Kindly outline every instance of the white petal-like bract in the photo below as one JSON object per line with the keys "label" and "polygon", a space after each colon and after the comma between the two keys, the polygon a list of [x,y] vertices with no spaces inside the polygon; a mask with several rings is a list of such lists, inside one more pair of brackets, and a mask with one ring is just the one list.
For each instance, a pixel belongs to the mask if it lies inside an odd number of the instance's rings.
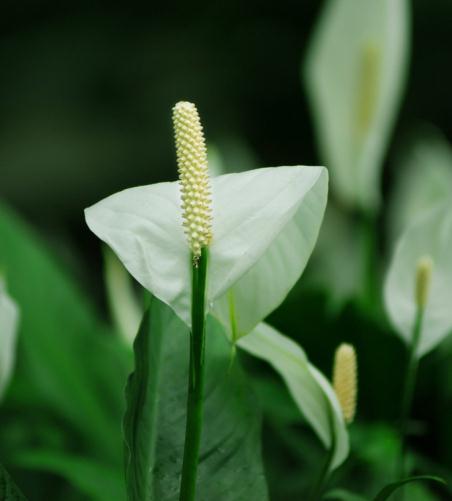
{"label": "white petal-like bract", "polygon": [[[282,377],[296,405],[325,446],[329,448],[332,444],[333,432],[335,437],[335,450],[331,467],[333,469],[340,465],[347,457],[349,450],[348,435],[339,402],[331,385],[324,375],[310,363],[301,347],[291,339],[285,336],[266,323],[260,323],[251,333],[238,341],[238,346],[249,353],[269,363]],[[332,421],[334,428],[330,427]]]}
{"label": "white petal-like bract", "polygon": [[379,204],[379,179],[383,159],[404,86],[409,46],[409,12],[407,0],[329,0],[314,34],[313,40],[308,52],[305,68],[305,80],[313,111],[318,140],[323,160],[330,170],[333,190],[349,206],[372,210]]}
{"label": "white petal-like bract", "polygon": [[4,284],[0,279],[0,398],[2,397],[11,377],[14,365],[15,357],[17,332],[19,313],[18,308],[16,304],[7,293]]}
{"label": "white petal-like bract", "polygon": [[[328,176],[325,167],[297,167],[260,168],[242,173],[225,175],[212,179],[213,222],[209,261],[207,293],[208,308],[228,327],[230,322],[228,303],[230,296],[234,300],[237,331],[244,335],[281,303],[302,272],[316,241],[327,199]],[[181,319],[190,326],[191,268],[190,252],[183,233],[179,188],[177,183],[161,183],[152,185],[127,189],[103,200],[85,211],[87,223],[91,230],[111,247],[134,278],[158,298],[172,307]]]}
{"label": "white petal-like bract", "polygon": [[409,344],[412,338],[416,312],[416,301],[415,292],[417,267],[420,259],[427,257],[432,260],[432,274],[422,323],[418,355],[422,356],[439,344],[452,330],[452,201],[449,200],[426,213],[405,231],[398,243],[387,274],[384,292],[385,304],[388,314],[393,325],[401,337]]}
{"label": "white petal-like bract", "polygon": [[391,244],[395,243],[405,229],[426,211],[435,207],[439,202],[447,200],[452,192],[452,148],[445,138],[438,132],[434,130],[428,130],[418,137],[402,155],[400,160],[395,169],[395,180],[391,195],[387,221]]}

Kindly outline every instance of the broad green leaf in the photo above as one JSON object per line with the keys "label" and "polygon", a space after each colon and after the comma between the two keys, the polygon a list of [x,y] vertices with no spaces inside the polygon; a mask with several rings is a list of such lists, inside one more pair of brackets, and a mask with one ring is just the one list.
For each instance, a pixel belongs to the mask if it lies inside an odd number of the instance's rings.
{"label": "broad green leaf", "polygon": [[[134,345],[136,365],[127,387],[127,411],[124,423],[126,450],[126,470],[129,499],[135,501],[174,501],[178,499],[185,429],[189,336],[187,327],[168,306],[154,298],[151,303],[150,312],[146,313]],[[255,400],[236,361],[232,363],[230,345],[216,320],[209,318],[206,341],[206,376],[204,418],[197,489],[197,501],[208,501],[219,499],[226,501],[248,500],[263,501],[267,500],[267,490],[261,462],[260,439],[260,419]]]}
{"label": "broad green leaf", "polygon": [[126,451],[125,471],[128,497],[129,501],[151,499],[153,495],[153,481],[151,472],[156,464],[155,452],[158,435],[157,423],[158,417],[158,398],[161,381],[161,363],[162,341],[164,335],[171,335],[174,328],[174,315],[168,308],[160,307],[155,299],[151,320],[150,309],[146,310],[140,325],[139,330],[134,342],[135,368],[128,381],[126,389],[126,395],[127,405],[123,428]]}
{"label": "broad green leaf", "polygon": [[322,157],[330,170],[333,191],[346,205],[374,211],[378,206],[380,197],[379,182],[382,163],[404,86],[409,46],[409,0],[329,0],[326,4],[309,49],[304,70],[306,85],[311,104]]}
{"label": "broad green leaf", "polygon": [[8,288],[21,308],[20,337],[18,347],[18,364],[10,387],[13,394],[15,382],[28,390],[23,401],[24,416],[30,416],[30,427],[33,422],[34,415],[25,411],[29,399],[36,401],[64,423],[64,429],[76,439],[84,454],[93,455],[110,464],[116,464],[120,472],[122,447],[120,429],[124,405],[122,391],[129,368],[128,353],[120,341],[110,334],[99,321],[79,290],[52,257],[50,252],[35,234],[16,216],[4,206],[0,206],[0,264],[8,273]]}
{"label": "broad green leaf", "polygon": [[327,492],[324,496],[323,499],[339,501],[367,501],[365,497],[354,493],[344,489],[337,488]]}
{"label": "broad green leaf", "polygon": [[[327,380],[308,360],[304,352],[299,345],[267,324],[261,323],[248,335],[238,341],[238,346],[247,352],[269,363],[282,377],[291,395],[301,412],[317,434],[325,447],[329,448],[332,443],[334,433],[336,448],[331,467],[336,468],[345,460],[349,452],[348,435],[344,422],[340,406],[333,389]],[[330,416],[332,416],[334,428],[332,430]]]}
{"label": "broad green leaf", "polygon": [[395,242],[405,229],[423,214],[443,201],[450,199],[452,191],[452,148],[438,131],[430,131],[418,136],[401,157],[395,173],[395,180],[388,217],[388,222],[391,241]]}
{"label": "broad green leaf", "polygon": [[11,297],[7,294],[5,285],[0,277],[0,401],[11,378],[15,360],[16,342],[19,314],[19,310],[16,304]]}
{"label": "broad green leaf", "polygon": [[418,356],[424,355],[442,341],[452,330],[452,257],[451,253],[452,243],[452,202],[447,202],[429,211],[425,214],[406,230],[397,244],[386,278],[384,292],[385,306],[391,321],[398,334],[409,344],[412,338],[416,313],[415,294],[415,280],[417,261],[424,256],[430,256],[434,263],[428,298],[422,322]]}
{"label": "broad green leaf", "polygon": [[418,476],[415,476],[398,481],[390,484],[384,487],[372,501],[386,501],[396,490],[405,485],[413,482],[424,481],[429,481],[439,483],[445,485],[444,480],[438,477],[426,475],[422,475]]}
{"label": "broad green leaf", "polygon": [[14,483],[7,471],[6,471],[2,465],[0,465],[0,499],[3,501],[26,501],[25,497],[19,489]]}
{"label": "broad green leaf", "polygon": [[73,455],[63,452],[48,450],[28,450],[17,453],[14,458],[14,463],[24,468],[52,473],[67,479],[82,493],[91,501],[124,501],[125,496],[124,487],[123,476],[119,474],[117,470],[97,461],[84,457]]}
{"label": "broad green leaf", "polygon": [[[213,219],[213,239],[210,252],[207,298],[209,309],[229,328],[229,290],[233,291],[237,329],[239,335],[245,334],[280,304],[302,273],[317,238],[327,198],[327,173],[323,167],[297,167],[261,168],[237,174],[229,174],[212,179]],[[111,196],[86,210],[86,220],[91,230],[112,248],[135,279],[162,301],[169,305],[186,324],[190,326],[190,254],[183,230],[178,183],[172,182],[128,189]]]}

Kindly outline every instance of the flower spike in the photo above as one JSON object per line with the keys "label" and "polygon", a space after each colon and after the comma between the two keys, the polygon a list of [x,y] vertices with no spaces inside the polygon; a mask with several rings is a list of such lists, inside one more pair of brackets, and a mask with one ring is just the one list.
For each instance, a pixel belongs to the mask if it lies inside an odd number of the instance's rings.
{"label": "flower spike", "polygon": [[433,261],[430,256],[423,256],[417,261],[416,278],[415,295],[416,301],[418,308],[423,309],[425,308],[428,298],[429,291],[433,266]]}
{"label": "flower spike", "polygon": [[210,184],[207,165],[207,154],[203,132],[196,106],[192,103],[181,101],[176,104],[173,109],[173,120],[178,168],[183,215],[183,223],[189,246],[192,252],[194,264],[198,262],[202,248],[209,245],[212,237],[211,232],[212,214]]}
{"label": "flower spike", "polygon": [[335,355],[333,374],[333,386],[341,406],[345,422],[349,425],[353,420],[356,412],[357,390],[357,366],[356,355],[354,347],[350,344],[342,343],[337,349]]}

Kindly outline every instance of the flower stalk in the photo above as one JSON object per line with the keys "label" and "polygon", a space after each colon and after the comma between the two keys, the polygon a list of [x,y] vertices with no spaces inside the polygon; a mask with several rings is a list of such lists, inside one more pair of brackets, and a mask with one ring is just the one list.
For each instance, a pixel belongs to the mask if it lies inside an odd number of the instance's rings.
{"label": "flower stalk", "polygon": [[416,381],[419,362],[419,358],[417,354],[421,335],[421,330],[425,308],[427,303],[433,267],[433,260],[428,256],[424,256],[418,260],[416,271],[415,289],[414,294],[416,306],[416,312],[413,330],[406,369],[400,416],[400,428],[399,428],[401,444],[398,468],[398,478],[402,478],[405,474],[405,461],[407,445],[406,440],[408,419],[411,409]]}
{"label": "flower stalk", "polygon": [[196,266],[193,266],[192,283],[192,327],[190,335],[190,352],[189,373],[186,426],[184,452],[180,493],[180,501],[195,501],[197,471],[203,419],[203,400],[205,357],[205,296],[208,255],[208,250],[204,247],[196,261]]}
{"label": "flower stalk", "polygon": [[203,132],[198,113],[194,104],[186,102],[178,102],[173,109],[173,118],[181,197],[183,225],[192,257],[192,281],[190,351],[186,428],[180,491],[180,501],[194,501],[196,497],[196,483],[203,419],[203,400],[205,359],[205,319],[206,289],[208,258],[208,246],[211,240],[211,210],[210,187],[207,165],[207,155]]}

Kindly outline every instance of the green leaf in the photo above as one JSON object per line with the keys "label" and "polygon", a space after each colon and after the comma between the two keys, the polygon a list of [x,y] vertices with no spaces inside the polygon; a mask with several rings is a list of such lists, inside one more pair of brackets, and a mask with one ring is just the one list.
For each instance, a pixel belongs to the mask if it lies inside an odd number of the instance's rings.
{"label": "green leaf", "polygon": [[330,169],[332,189],[337,196],[349,206],[372,210],[377,208],[380,199],[379,182],[382,163],[404,87],[409,47],[409,2],[405,0],[328,0],[308,51],[304,72],[322,157]]}
{"label": "green leaf", "polygon": [[411,477],[389,484],[382,489],[372,501],[386,501],[396,490],[405,485],[413,482],[424,481],[430,481],[446,485],[446,482],[442,479],[438,477],[426,475],[420,475]]}
{"label": "green leaf", "polygon": [[[281,303],[300,276],[315,244],[326,204],[328,176],[325,168],[295,166],[259,169],[236,174],[229,174],[212,179],[213,218],[213,240],[209,250],[209,268],[207,302],[209,309],[230,329],[230,308],[228,291],[232,288],[235,301],[237,332],[244,335]],[[179,184],[174,182],[127,189],[110,197],[85,210],[86,220],[91,230],[114,250],[133,277],[154,295],[170,306],[186,324],[190,326],[190,252],[183,229]]]}
{"label": "green leaf", "polygon": [[0,401],[3,396],[5,390],[10,380],[15,362],[16,343],[19,315],[19,310],[16,304],[11,297],[7,294],[5,285],[0,276]]}
{"label": "green leaf", "polygon": [[[268,362],[282,377],[293,399],[301,412],[317,434],[324,445],[329,448],[333,440],[334,432],[336,448],[331,465],[332,470],[337,467],[346,459],[349,451],[348,434],[342,415],[340,406],[333,389],[327,380],[308,360],[304,352],[299,345],[267,324],[261,323],[248,335],[237,342],[238,346],[253,355]],[[330,427],[331,415],[333,417],[334,429]]]}
{"label": "green leaf", "polygon": [[422,134],[418,134],[413,140],[412,144],[402,154],[395,171],[395,180],[390,202],[388,218],[389,231],[392,242],[395,242],[405,229],[413,223],[426,212],[445,200],[449,199],[452,192],[452,148],[446,140],[438,131],[429,129]]}
{"label": "green leaf", "polygon": [[0,499],[3,501],[26,501],[25,497],[19,489],[14,483],[12,479],[8,473],[1,464],[0,466]]}
{"label": "green leaf", "polygon": [[155,467],[155,451],[158,433],[157,426],[158,398],[160,383],[162,339],[165,329],[167,335],[172,335],[174,316],[167,308],[158,308],[155,300],[151,324],[150,309],[145,311],[139,330],[134,343],[135,369],[129,378],[126,389],[126,413],[124,419],[123,430],[126,449],[126,481],[129,500],[136,500],[151,499],[152,493],[152,477],[149,473]]}
{"label": "green leaf", "polygon": [[73,485],[91,501],[123,501],[125,496],[123,478],[116,469],[94,460],[88,458],[50,450],[28,450],[17,453],[14,457],[14,463],[24,468],[49,472],[69,480],[72,485]]}
{"label": "green leaf", "polygon": [[367,501],[366,498],[360,495],[356,494],[344,489],[337,488],[329,491],[324,495],[323,499],[341,501]]}
{"label": "green leaf", "polygon": [[[127,410],[124,422],[124,429],[126,449],[126,471],[129,499],[135,501],[176,501],[178,497],[183,451],[187,386],[189,335],[187,327],[168,307],[153,297],[150,309],[145,315],[134,345],[136,361],[135,371],[130,378],[127,388]],[[206,340],[206,376],[204,414],[204,424],[198,473],[197,500],[204,501],[219,499],[226,501],[236,501],[240,499],[263,501],[268,498],[260,453],[260,419],[255,400],[237,363],[232,363],[231,348],[218,322],[211,318],[208,321]]]}
{"label": "green leaf", "polygon": [[452,330],[452,259],[450,250],[452,246],[452,204],[448,201],[429,211],[408,228],[399,240],[386,277],[384,292],[386,310],[394,327],[400,336],[409,344],[411,341],[416,313],[415,292],[415,281],[417,262],[422,256],[430,256],[433,261],[433,269],[427,302],[421,326],[420,341],[418,349],[418,357],[422,356],[437,346]]}
{"label": "green leaf", "polygon": [[41,406],[60,418],[65,424],[64,429],[76,439],[86,454],[94,454],[107,462],[121,467],[121,420],[124,406],[122,392],[129,368],[129,360],[127,350],[99,321],[89,305],[37,236],[16,216],[4,206],[0,206],[0,233],[2,241],[0,248],[0,266],[7,271],[8,285],[12,295],[20,305],[21,311],[20,338],[18,348],[18,359],[22,362],[17,366],[12,383],[11,394],[15,383],[21,388],[26,388],[22,403],[24,407],[23,420],[28,416],[33,423],[33,412],[27,414],[25,410],[29,401],[39,401]]}

